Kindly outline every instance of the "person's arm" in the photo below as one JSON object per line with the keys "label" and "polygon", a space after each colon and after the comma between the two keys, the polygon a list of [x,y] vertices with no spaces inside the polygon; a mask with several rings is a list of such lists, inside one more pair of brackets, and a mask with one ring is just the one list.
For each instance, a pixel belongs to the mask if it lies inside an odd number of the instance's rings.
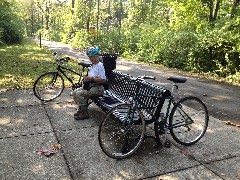
{"label": "person's arm", "polygon": [[91,80],[91,82],[98,83],[105,83],[106,81],[106,80],[99,77],[92,77]]}
{"label": "person's arm", "polygon": [[106,81],[107,80],[100,78],[102,77],[96,77],[84,76],[84,80],[87,81],[89,81],[95,83],[105,83]]}

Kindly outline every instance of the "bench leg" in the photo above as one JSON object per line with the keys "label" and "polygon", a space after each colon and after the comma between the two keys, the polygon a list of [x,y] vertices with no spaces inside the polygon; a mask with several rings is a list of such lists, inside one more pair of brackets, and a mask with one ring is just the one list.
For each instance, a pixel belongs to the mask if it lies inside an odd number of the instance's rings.
{"label": "bench leg", "polygon": [[156,135],[155,140],[156,144],[155,147],[157,148],[162,146],[162,142],[160,141],[159,134],[158,136],[155,132],[155,137]]}

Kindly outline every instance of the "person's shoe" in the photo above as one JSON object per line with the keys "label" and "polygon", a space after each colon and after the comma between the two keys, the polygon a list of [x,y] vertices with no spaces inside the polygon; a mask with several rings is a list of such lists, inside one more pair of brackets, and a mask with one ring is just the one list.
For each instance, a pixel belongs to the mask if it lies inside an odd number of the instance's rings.
{"label": "person's shoe", "polygon": [[81,114],[81,108],[80,106],[76,113],[74,113],[74,116],[77,116]]}
{"label": "person's shoe", "polygon": [[74,119],[76,120],[80,120],[89,119],[89,115],[87,107],[83,106],[85,107],[80,108],[82,109],[76,113],[75,114],[77,115],[74,115]]}
{"label": "person's shoe", "polygon": [[82,113],[76,116],[74,116],[75,121],[76,120],[80,120],[89,119],[89,115],[87,111],[87,113],[85,112],[86,113]]}

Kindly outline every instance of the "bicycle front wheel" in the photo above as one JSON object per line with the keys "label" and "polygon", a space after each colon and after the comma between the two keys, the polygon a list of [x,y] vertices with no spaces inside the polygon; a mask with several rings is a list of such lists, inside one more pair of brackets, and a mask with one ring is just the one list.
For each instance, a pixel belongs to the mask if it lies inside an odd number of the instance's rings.
{"label": "bicycle front wheel", "polygon": [[33,88],[34,95],[40,100],[45,102],[53,100],[60,96],[63,91],[64,87],[64,81],[61,75],[57,72],[49,72],[40,76],[35,82]]}
{"label": "bicycle front wheel", "polygon": [[187,97],[182,99],[177,103],[176,103],[172,110],[170,114],[169,121],[170,132],[174,140],[180,144],[187,146],[191,145],[197,142],[202,138],[206,131],[208,124],[209,119],[208,112],[206,106],[199,98],[195,97]]}
{"label": "bicycle front wheel", "polygon": [[143,115],[139,109],[133,108],[133,106],[129,104],[121,104],[111,109],[106,115],[99,128],[98,138],[100,146],[104,153],[108,156],[115,159],[122,159],[127,157],[133,154],[138,148],[143,141],[146,129],[144,120]]}

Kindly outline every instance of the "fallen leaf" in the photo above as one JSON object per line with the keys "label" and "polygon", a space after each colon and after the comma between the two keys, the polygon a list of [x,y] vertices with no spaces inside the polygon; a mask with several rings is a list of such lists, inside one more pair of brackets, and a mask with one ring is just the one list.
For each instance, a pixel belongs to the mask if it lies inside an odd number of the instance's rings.
{"label": "fallen leaf", "polygon": [[225,121],[223,122],[227,125],[231,125],[231,122],[229,121]]}
{"label": "fallen leaf", "polygon": [[44,155],[48,157],[49,156],[55,153],[53,150],[54,149],[48,148],[47,149],[45,148],[41,149],[36,151],[38,155]]}
{"label": "fallen leaf", "polygon": [[43,148],[39,150],[38,150],[35,152],[39,155],[44,155],[48,157],[49,156],[55,154],[57,150],[61,149],[61,144],[52,144],[51,147],[47,148]]}
{"label": "fallen leaf", "polygon": [[186,156],[189,157],[193,157],[194,156],[191,152],[186,150],[182,150],[181,153]]}
{"label": "fallen leaf", "polygon": [[51,147],[53,150],[60,150],[61,148],[61,144],[52,144]]}
{"label": "fallen leaf", "polygon": [[240,124],[235,124],[229,121],[225,121],[223,122],[227,125],[237,126],[236,127],[240,128]]}

